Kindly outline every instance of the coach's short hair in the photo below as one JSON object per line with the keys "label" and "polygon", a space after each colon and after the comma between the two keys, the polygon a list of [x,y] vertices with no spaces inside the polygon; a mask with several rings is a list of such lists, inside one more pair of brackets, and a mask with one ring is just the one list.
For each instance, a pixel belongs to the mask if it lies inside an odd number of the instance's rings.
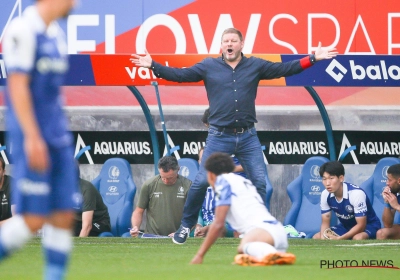
{"label": "coach's short hair", "polygon": [[177,171],[179,170],[179,166],[178,162],[176,158],[172,156],[165,156],[161,158],[158,163],[158,169],[160,169],[164,171],[162,172],[167,172],[171,170]]}
{"label": "coach's short hair", "polygon": [[231,27],[233,28],[228,28],[224,30],[221,37],[221,42],[223,37],[226,34],[237,34],[239,37],[240,41],[243,41],[243,37],[241,31],[238,30],[238,29]]}
{"label": "coach's short hair", "polygon": [[387,173],[392,175],[393,176],[397,178],[400,177],[400,164],[396,164],[391,166],[387,169]]}
{"label": "coach's short hair", "polygon": [[217,152],[209,156],[205,163],[205,169],[217,175],[220,175],[224,173],[229,173],[234,171],[235,165],[233,161],[231,156],[225,153]]}
{"label": "coach's short hair", "polygon": [[321,177],[322,177],[325,172],[331,175],[339,177],[342,175],[343,175],[344,177],[345,173],[344,167],[342,163],[338,161],[330,161],[332,162],[327,162],[323,164],[320,168],[319,173]]}

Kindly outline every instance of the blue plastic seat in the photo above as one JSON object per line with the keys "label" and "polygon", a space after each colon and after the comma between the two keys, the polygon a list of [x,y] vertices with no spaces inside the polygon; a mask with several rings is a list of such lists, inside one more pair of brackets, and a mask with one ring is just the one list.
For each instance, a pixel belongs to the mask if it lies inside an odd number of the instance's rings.
{"label": "blue plastic seat", "polygon": [[198,161],[195,160],[190,158],[182,158],[178,160],[178,163],[180,167],[178,174],[184,177],[185,177],[193,182],[195,182],[194,181],[199,170],[199,165]]}
{"label": "blue plastic seat", "polygon": [[[287,192],[292,203],[291,207],[284,219],[284,225],[292,225],[297,231],[306,233],[306,238],[311,238],[316,233],[320,231],[321,223],[322,222],[321,217],[320,200],[322,192],[325,188],[322,183],[322,179],[319,174],[319,169],[321,165],[329,161],[326,157],[310,157],[305,163],[299,176],[287,186]],[[331,219],[331,226],[338,224],[336,215],[332,212]]]}
{"label": "blue plastic seat", "polygon": [[99,176],[92,181],[93,185],[98,189],[109,211],[111,226],[111,233],[107,232],[99,235],[100,237],[121,236],[126,232],[131,225],[131,217],[133,210],[134,199],[136,192],[136,187],[133,181],[131,168],[129,162],[121,158],[111,158],[106,161],[102,167]]}
{"label": "blue plastic seat", "polygon": [[[381,195],[383,190],[386,185],[387,175],[387,169],[392,165],[400,163],[400,159],[392,157],[386,157],[379,160],[377,164],[371,177],[361,184],[360,186],[366,193],[369,199],[376,214],[381,221],[381,225],[383,226],[382,219],[382,215],[385,204],[382,195]],[[396,211],[394,220],[394,224],[400,224],[400,214]]]}

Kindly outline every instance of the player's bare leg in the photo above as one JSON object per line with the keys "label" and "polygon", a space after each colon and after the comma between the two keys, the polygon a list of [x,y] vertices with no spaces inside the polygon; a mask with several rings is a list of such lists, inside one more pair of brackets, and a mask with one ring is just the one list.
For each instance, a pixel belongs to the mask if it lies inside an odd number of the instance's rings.
{"label": "player's bare leg", "polygon": [[296,257],[292,254],[283,252],[279,252],[274,246],[274,240],[270,233],[262,228],[256,228],[245,234],[238,248],[238,254],[235,258],[235,263],[244,266],[261,266],[279,264],[294,264]]}

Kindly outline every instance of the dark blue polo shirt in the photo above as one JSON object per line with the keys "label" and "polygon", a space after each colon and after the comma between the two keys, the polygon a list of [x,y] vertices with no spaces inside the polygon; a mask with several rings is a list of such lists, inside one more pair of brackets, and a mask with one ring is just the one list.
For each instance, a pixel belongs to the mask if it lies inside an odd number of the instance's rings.
{"label": "dark blue polo shirt", "polygon": [[200,62],[188,68],[176,68],[164,66],[154,61],[152,63],[151,68],[157,77],[176,82],[197,82],[203,80],[205,85],[210,106],[210,114],[209,121],[210,125],[222,127],[245,127],[257,122],[255,108],[255,101],[257,93],[257,88],[260,80],[274,79],[299,73],[303,70],[299,59],[283,63],[276,63],[258,58],[254,57],[246,57],[242,55],[242,59],[234,69],[224,61],[223,56],[216,58],[207,58]]}

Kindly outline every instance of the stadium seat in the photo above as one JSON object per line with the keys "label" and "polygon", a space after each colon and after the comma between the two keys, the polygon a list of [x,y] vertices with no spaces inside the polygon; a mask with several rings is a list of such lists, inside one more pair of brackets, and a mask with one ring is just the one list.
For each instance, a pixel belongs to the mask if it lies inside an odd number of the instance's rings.
{"label": "stadium seat", "polygon": [[[322,180],[319,174],[319,169],[321,165],[329,161],[326,157],[310,157],[305,163],[299,176],[287,186],[287,192],[292,203],[291,207],[284,219],[284,225],[292,225],[297,231],[306,233],[306,238],[311,238],[316,233],[320,231],[321,221],[320,199],[322,191],[325,189],[322,183]],[[332,212],[331,219],[331,226],[337,224],[337,216]]]}
{"label": "stadium seat", "polygon": [[120,236],[124,233],[128,231],[128,229],[131,225],[131,217],[133,210],[134,199],[136,192],[136,187],[133,181],[130,164],[125,159],[119,158],[110,158],[103,165],[99,175],[92,182],[94,186],[98,189],[109,211],[111,226],[111,233],[102,233],[100,237]]}
{"label": "stadium seat", "polygon": [[[392,165],[400,163],[400,159],[392,157],[386,157],[379,160],[377,164],[371,177],[361,184],[360,183],[360,188],[362,188],[366,193],[371,202],[372,206],[381,222],[382,228],[383,226],[382,219],[382,215],[385,204],[383,198],[381,194],[383,190],[386,185],[387,173],[387,169]],[[400,224],[400,214],[396,211],[394,222],[396,224]]]}
{"label": "stadium seat", "polygon": [[185,177],[193,182],[199,170],[199,164],[196,160],[189,158],[182,158],[178,160],[178,163],[180,167],[178,174],[184,177]]}

